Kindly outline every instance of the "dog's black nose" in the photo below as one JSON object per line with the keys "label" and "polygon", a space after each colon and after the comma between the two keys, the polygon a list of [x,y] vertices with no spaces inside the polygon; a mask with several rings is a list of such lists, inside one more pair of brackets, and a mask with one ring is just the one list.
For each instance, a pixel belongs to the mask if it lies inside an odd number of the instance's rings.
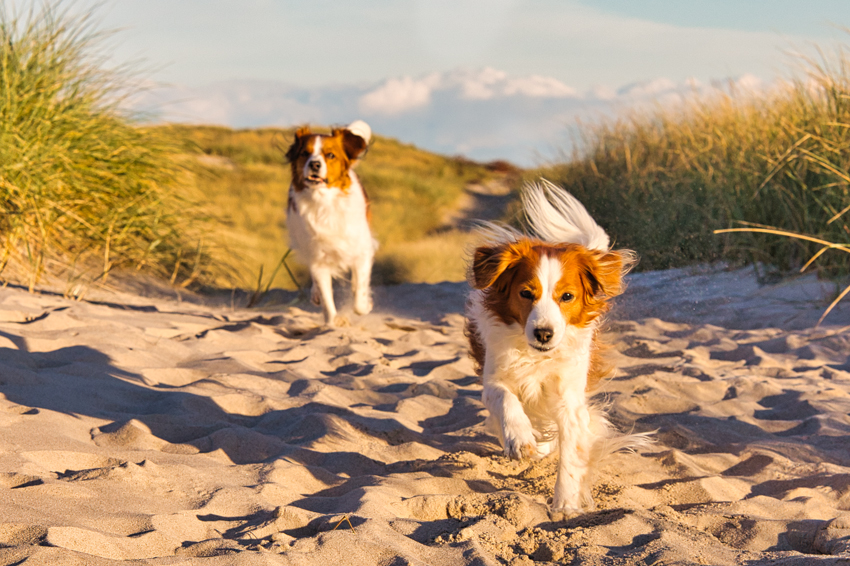
{"label": "dog's black nose", "polygon": [[321,164],[318,160],[314,160],[309,163],[309,167],[312,171],[317,172],[321,169]]}
{"label": "dog's black nose", "polygon": [[538,342],[542,344],[545,344],[549,342],[554,334],[552,329],[548,328],[536,328],[534,331],[534,335]]}

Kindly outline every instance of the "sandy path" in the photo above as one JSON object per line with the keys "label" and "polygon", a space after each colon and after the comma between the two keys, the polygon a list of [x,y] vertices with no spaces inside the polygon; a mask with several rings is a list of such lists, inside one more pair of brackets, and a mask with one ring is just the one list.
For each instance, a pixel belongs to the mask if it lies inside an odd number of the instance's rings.
{"label": "sandy path", "polygon": [[608,334],[619,373],[607,386],[613,420],[622,427],[657,431],[657,443],[640,454],[617,454],[601,471],[594,491],[599,510],[569,519],[549,516],[544,502],[554,483],[554,462],[518,463],[506,460],[482,427],[484,414],[462,333],[463,284],[409,285],[375,290],[378,311],[334,332],[315,329],[318,314],[300,309],[249,311],[119,295],[82,303],[5,288],[0,295],[0,564],[281,564],[435,565],[565,563],[604,564],[834,564],[850,555],[850,395],[850,309],[843,307],[820,328],[810,328],[822,311],[823,287],[811,278],[760,289],[747,271],[699,273],[677,270],[635,276]]}

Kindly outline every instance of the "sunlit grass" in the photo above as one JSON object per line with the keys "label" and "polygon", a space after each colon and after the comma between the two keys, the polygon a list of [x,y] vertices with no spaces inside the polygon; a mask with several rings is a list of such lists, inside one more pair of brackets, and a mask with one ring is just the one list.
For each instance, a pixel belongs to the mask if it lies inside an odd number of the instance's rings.
{"label": "sunlit grass", "polygon": [[[40,282],[65,284],[68,294],[80,294],[91,282],[104,283],[115,273],[142,271],[179,286],[265,288],[270,285],[294,288],[293,277],[306,285],[306,270],[290,257],[283,269],[276,269],[289,248],[284,220],[290,172],[283,155],[293,136],[292,129],[233,130],[217,127],[165,125],[145,127],[121,106],[125,95],[132,94],[132,74],[106,70],[102,39],[88,16],[73,16],[59,0],[21,18],[0,11],[0,174],[0,265],[4,281],[21,282],[32,288]],[[439,156],[377,135],[357,170],[370,197],[375,235],[382,244],[377,263],[392,267],[392,281],[462,278],[463,247],[457,237],[434,236],[456,205],[467,183],[488,178],[486,167],[460,158]],[[414,242],[418,251],[405,255],[403,242]]]}
{"label": "sunlit grass", "polygon": [[99,43],[104,37],[96,32],[88,16],[74,17],[54,3],[21,17],[0,9],[0,195],[0,262],[3,280],[21,282],[32,288],[43,278],[60,277],[70,284],[104,280],[114,270],[139,269],[183,285],[205,278],[206,251],[197,226],[201,221],[176,187],[185,175],[174,157],[179,150],[172,137],[162,130],[136,127],[133,117],[119,109],[122,93],[126,93],[127,74],[103,70]]}
{"label": "sunlit grass", "polygon": [[[730,91],[687,95],[682,103],[634,110],[612,119],[578,126],[577,149],[564,163],[536,172],[558,182],[575,194],[616,240],[617,245],[634,249],[641,255],[641,269],[657,269],[715,260],[738,260],[765,263],[782,272],[804,265],[819,249],[814,242],[798,239],[778,238],[758,233],[713,235],[713,231],[745,222],[774,227],[836,243],[847,242],[850,235],[846,216],[850,206],[850,73],[846,53],[841,49],[836,55],[805,63],[805,73],[766,92],[745,93]],[[814,264],[823,274],[838,275],[850,272],[850,254],[822,254]]]}
{"label": "sunlit grass", "polygon": [[405,282],[434,283],[445,281],[465,281],[469,247],[473,244],[473,235],[467,232],[453,230],[432,235],[428,235],[416,240],[407,242],[386,242],[376,260],[374,271],[375,282],[379,284],[392,284]]}
{"label": "sunlit grass", "polygon": [[[366,155],[355,169],[370,199],[373,231],[380,244],[376,259],[376,282],[393,283],[464,279],[464,238],[453,233],[437,234],[449,212],[455,208],[466,184],[488,178],[494,174],[482,165],[459,158],[440,156],[383,136],[375,136]],[[286,225],[286,200],[291,171],[283,155],[293,138],[294,129],[231,130],[227,128],[206,126],[171,126],[172,130],[190,141],[191,147],[202,152],[200,157],[193,157],[197,169],[195,182],[207,205],[222,220],[219,232],[241,262],[235,284],[245,287],[255,286],[260,267],[268,274],[278,263],[289,247]],[[290,256],[288,262],[302,286],[310,280],[305,268]],[[275,287],[294,288],[289,274],[281,268],[272,283]],[[219,280],[220,285],[231,284],[229,272]]]}

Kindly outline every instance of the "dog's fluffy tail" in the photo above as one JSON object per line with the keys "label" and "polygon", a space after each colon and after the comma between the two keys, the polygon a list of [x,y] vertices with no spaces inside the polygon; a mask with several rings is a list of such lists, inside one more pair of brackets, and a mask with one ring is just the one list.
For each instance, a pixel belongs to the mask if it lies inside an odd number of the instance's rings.
{"label": "dog's fluffy tail", "polygon": [[539,183],[530,183],[525,186],[522,195],[522,202],[529,231],[536,237],[548,243],[576,243],[590,249],[608,252],[610,243],[608,235],[593,219],[582,204],[574,197],[563,189],[544,179],[540,179]]}

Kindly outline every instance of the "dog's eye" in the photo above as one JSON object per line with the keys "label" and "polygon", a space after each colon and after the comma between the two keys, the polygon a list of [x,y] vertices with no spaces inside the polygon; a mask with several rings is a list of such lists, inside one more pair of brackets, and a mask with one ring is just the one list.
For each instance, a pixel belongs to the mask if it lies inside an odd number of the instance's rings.
{"label": "dog's eye", "polygon": [[565,293],[560,297],[561,302],[567,302],[571,301],[574,297],[574,295],[570,293]]}
{"label": "dog's eye", "polygon": [[308,157],[310,154],[311,153],[305,150],[302,150],[300,155],[303,157]]}
{"label": "dog's eye", "polygon": [[519,293],[520,297],[527,299],[534,299],[534,295],[531,290],[527,289],[524,289]]}
{"label": "dog's eye", "polygon": [[329,153],[325,155],[326,159],[333,159],[335,158],[335,154],[333,153]]}

